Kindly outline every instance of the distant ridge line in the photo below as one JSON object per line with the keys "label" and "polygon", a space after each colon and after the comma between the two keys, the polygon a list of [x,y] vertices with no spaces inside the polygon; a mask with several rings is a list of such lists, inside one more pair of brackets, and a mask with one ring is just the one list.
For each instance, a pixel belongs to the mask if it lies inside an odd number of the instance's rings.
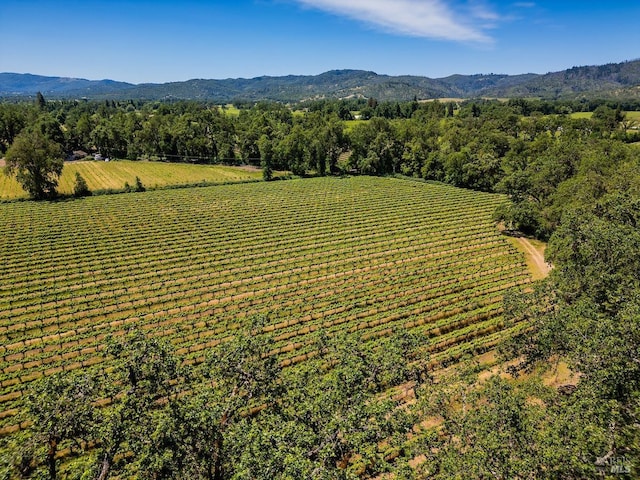
{"label": "distant ridge line", "polygon": [[226,103],[239,100],[248,101],[275,101],[291,103],[318,99],[373,98],[384,101],[404,101],[414,99],[496,97],[531,97],[545,99],[573,99],[587,97],[640,98],[640,60],[636,60],[593,66],[581,66],[541,75],[532,73],[516,75],[496,74],[451,75],[443,78],[433,78],[411,75],[389,76],[369,71],[348,69],[332,70],[316,75],[261,76],[252,78],[204,79],[193,79],[178,82],[134,84],[107,79],[98,80],[13,73],[0,73],[0,98],[30,97],[40,92],[48,98],[64,99],[165,100],[196,100]]}

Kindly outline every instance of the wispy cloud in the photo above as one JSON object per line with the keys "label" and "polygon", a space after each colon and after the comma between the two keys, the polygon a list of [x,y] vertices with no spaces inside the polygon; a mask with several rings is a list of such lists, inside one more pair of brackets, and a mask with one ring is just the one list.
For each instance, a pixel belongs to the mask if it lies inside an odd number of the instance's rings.
{"label": "wispy cloud", "polygon": [[485,6],[483,2],[474,1],[466,2],[447,2],[443,0],[294,0],[300,4],[357,20],[396,34],[465,42],[491,43],[492,39],[486,32],[499,20],[498,15]]}

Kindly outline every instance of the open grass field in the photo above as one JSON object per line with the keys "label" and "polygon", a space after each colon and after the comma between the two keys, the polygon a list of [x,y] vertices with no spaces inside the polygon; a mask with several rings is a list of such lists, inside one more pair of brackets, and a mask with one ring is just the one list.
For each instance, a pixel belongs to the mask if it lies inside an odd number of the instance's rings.
{"label": "open grass field", "polygon": [[[239,181],[258,180],[262,179],[262,172],[258,169],[217,165],[196,165],[172,163],[121,160],[108,162],[88,161],[66,162],[59,183],[58,192],[68,194],[73,192],[76,171],[80,173],[86,180],[90,190],[115,189],[123,189],[125,182],[134,185],[136,176],[140,178],[145,187],[152,188],[172,185],[191,184],[201,182],[218,182],[222,183]],[[27,194],[15,180],[4,175],[0,168],[0,199],[28,198]]]}
{"label": "open grass field", "polygon": [[[640,111],[625,111],[625,116],[627,120],[631,120],[640,121]],[[594,114],[591,112],[575,112],[571,114],[571,118],[578,119],[582,118],[587,119],[591,118]]]}
{"label": "open grass field", "polygon": [[228,115],[237,117],[240,113],[240,111],[237,107],[232,104],[227,104],[223,106],[224,112]]}
{"label": "open grass field", "polygon": [[15,418],[30,382],[55,372],[104,367],[102,352],[107,341],[133,328],[171,340],[186,362],[201,362],[207,349],[230,337],[253,316],[262,315],[268,320],[264,330],[274,336],[276,354],[284,366],[303,362],[311,352],[313,335],[322,330],[330,335],[340,331],[359,332],[369,341],[410,330],[422,335],[435,363],[472,351],[483,351],[509,332],[503,328],[501,302],[506,289],[527,285],[531,280],[522,254],[499,233],[490,216],[503,197],[445,186],[390,178],[355,177],[302,179],[270,183],[264,182],[175,190],[162,190],[50,202],[0,203],[0,435],[18,430]]}
{"label": "open grass field", "polygon": [[369,121],[367,120],[345,120],[344,122],[343,120],[345,131],[347,132],[351,132],[356,125],[363,123],[367,123]]}
{"label": "open grass field", "polygon": [[573,112],[575,113],[571,113],[570,117],[574,119],[589,119],[592,117],[593,113],[591,112]]}

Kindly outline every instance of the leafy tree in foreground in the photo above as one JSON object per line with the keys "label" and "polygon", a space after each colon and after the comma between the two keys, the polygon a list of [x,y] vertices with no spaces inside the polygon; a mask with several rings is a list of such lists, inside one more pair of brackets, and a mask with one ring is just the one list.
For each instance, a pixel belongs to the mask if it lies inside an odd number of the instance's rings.
{"label": "leafy tree in foreground", "polygon": [[[414,339],[396,339],[372,345],[355,335],[340,335],[330,339],[320,338],[318,345],[319,356],[305,362],[299,371],[285,372],[287,392],[271,415],[271,428],[253,433],[259,441],[251,451],[238,452],[248,465],[249,457],[259,456],[262,473],[254,472],[238,478],[269,478],[269,472],[277,472],[276,478],[351,479],[379,474],[392,469],[390,459],[394,458],[406,440],[406,436],[418,420],[407,410],[399,407],[402,401],[383,393],[393,386],[412,380],[418,380],[418,368],[409,366],[410,348],[415,346]],[[274,436],[278,439],[269,450],[264,450]]]}
{"label": "leafy tree in foreground", "polygon": [[424,455],[415,471],[407,477],[420,479],[513,478],[529,479],[594,478],[596,471],[595,460],[608,449],[608,427],[605,421],[614,421],[616,417],[609,404],[595,402],[592,397],[564,396],[554,389],[545,386],[535,377],[527,381],[512,381],[496,375],[480,383],[477,378],[449,378],[422,399],[425,414],[438,423],[438,430],[430,435],[422,433],[418,438],[415,452]]}
{"label": "leafy tree in foreground", "polygon": [[256,321],[250,330],[243,331],[211,352],[202,368],[201,376],[192,371],[194,378],[193,391],[188,395],[180,396],[169,401],[155,419],[153,428],[148,437],[151,441],[140,452],[136,461],[140,472],[147,478],[181,479],[186,478],[218,480],[237,478],[238,460],[233,452],[248,447],[254,439],[242,436],[247,424],[259,421],[261,407],[273,404],[282,386],[280,379],[280,364],[274,356],[267,355],[273,348],[271,339],[260,333],[260,322]]}
{"label": "leafy tree in foreground", "polygon": [[[180,377],[180,370],[178,361],[171,346],[159,339],[146,337],[141,333],[135,331],[109,344],[107,352],[113,359],[116,365],[115,372],[104,379],[105,394],[115,402],[105,410],[97,437],[100,442],[100,447],[98,451],[97,480],[107,480],[113,471],[126,470],[136,466],[136,461],[149,447],[149,442],[157,420],[160,400],[171,401],[181,386],[176,382]],[[134,460],[130,462],[125,461],[125,454],[131,454]]]}
{"label": "leafy tree in foreground", "polygon": [[[401,382],[418,378],[414,369],[406,365],[406,352],[413,343],[409,340],[397,343],[390,342],[374,347],[357,338],[320,339],[314,347],[317,354],[301,366],[282,371],[279,360],[273,355],[273,339],[256,323],[248,330],[243,330],[213,351],[203,366],[203,377],[195,382],[189,395],[171,398],[154,416],[137,423],[152,423],[152,431],[145,429],[147,442],[127,443],[133,455],[129,469],[145,478],[235,480],[310,478],[317,479],[353,479],[391,469],[389,461],[416,421],[406,409],[398,408],[399,401],[380,393]],[[136,430],[142,427],[125,423]]]}
{"label": "leafy tree in foreground", "polygon": [[[561,224],[549,242],[548,258],[556,265],[546,285],[538,289],[532,297],[525,294],[511,298],[505,306],[508,323],[525,320],[530,327],[511,341],[506,350],[521,361],[517,369],[539,369],[562,360],[578,375],[577,384],[570,389],[567,398],[560,398],[555,409],[548,409],[548,432],[566,432],[570,417],[576,418],[570,438],[578,439],[574,451],[566,456],[575,460],[569,476],[584,478],[598,457],[624,458],[636,471],[640,464],[640,412],[637,405],[640,394],[640,287],[637,275],[640,265],[640,218],[637,194],[640,188],[640,178],[635,174],[625,179],[625,193],[614,191],[595,201],[588,202],[565,213]],[[558,444],[567,443],[569,436],[564,436]],[[620,181],[613,175],[612,182]]]}
{"label": "leafy tree in foreground", "polygon": [[77,451],[85,450],[88,441],[92,439],[97,425],[98,414],[93,403],[96,397],[97,385],[94,379],[88,375],[65,373],[45,378],[36,384],[32,391],[26,397],[26,418],[31,424],[28,430],[20,435],[18,445],[13,445],[14,451],[10,464],[13,475],[29,478],[35,474],[51,480],[58,478],[59,452],[66,448]]}
{"label": "leafy tree in foreground", "polygon": [[50,198],[55,196],[58,179],[62,172],[64,164],[62,148],[59,144],[50,140],[42,133],[36,130],[27,130],[18,135],[7,152],[5,173],[10,176],[15,175],[16,179],[31,196],[36,199]]}

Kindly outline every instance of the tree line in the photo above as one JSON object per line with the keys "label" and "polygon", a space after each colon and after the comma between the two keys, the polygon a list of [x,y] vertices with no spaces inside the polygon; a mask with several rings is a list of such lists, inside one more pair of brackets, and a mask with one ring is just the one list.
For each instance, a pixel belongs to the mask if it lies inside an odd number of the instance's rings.
{"label": "tree line", "polygon": [[[640,131],[631,129],[620,106],[597,105],[591,118],[575,119],[565,113],[570,108],[562,103],[548,108],[548,102],[517,99],[506,102],[488,101],[469,101],[462,104],[431,102],[378,102],[373,99],[365,101],[312,101],[298,113],[278,103],[257,103],[230,114],[225,108],[196,102],[178,102],[172,103],[47,101],[40,96],[36,104],[0,104],[0,154],[6,154],[9,167],[21,164],[11,149],[22,150],[28,144],[48,142],[47,158],[58,159],[80,152],[112,158],[256,165],[264,168],[266,179],[270,179],[272,170],[288,170],[297,175],[323,175],[349,172],[378,175],[397,174],[444,182],[466,188],[507,193],[517,199],[535,167],[537,176],[546,171],[552,178],[539,178],[543,191],[550,189],[544,182],[559,182],[571,176],[582,159],[608,149],[611,144],[619,145],[640,140]],[[538,235],[549,235],[554,218],[538,218],[530,212],[530,206],[522,202],[516,208],[504,213],[505,218]],[[37,179],[45,185],[40,196],[47,196],[62,165],[58,160]],[[528,189],[525,196],[545,204],[545,194]],[[353,112],[368,120],[345,123],[345,119],[353,118]],[[545,114],[550,110],[565,112],[561,114]],[[26,172],[32,179],[37,174]],[[359,111],[347,110],[358,106]]]}

